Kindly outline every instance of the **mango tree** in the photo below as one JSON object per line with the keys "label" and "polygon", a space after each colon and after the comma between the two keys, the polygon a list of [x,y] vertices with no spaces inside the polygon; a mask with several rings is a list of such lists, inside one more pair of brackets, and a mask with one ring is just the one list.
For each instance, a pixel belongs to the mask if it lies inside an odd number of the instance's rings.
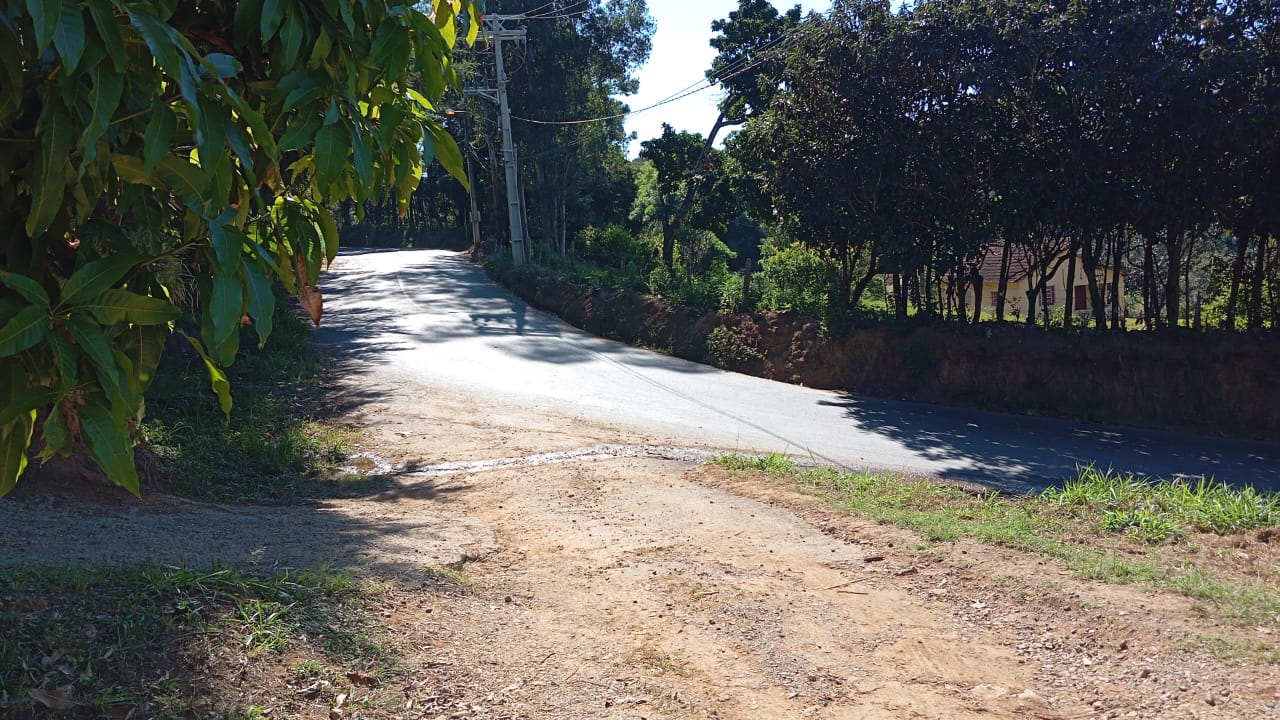
{"label": "mango tree", "polygon": [[159,0],[0,0],[0,495],[11,490],[26,466],[34,442],[41,458],[68,453],[80,440],[113,482],[138,493],[132,448],[145,391],[179,315],[191,311],[200,327],[186,338],[203,360],[224,412],[232,410],[224,369],[236,359],[242,323],[252,323],[261,344],[270,335],[277,281],[298,297],[315,322],[322,315],[316,276],[337,251],[337,229],[326,206],[345,199],[364,200],[394,193],[403,208],[433,156],[463,183],[460,152],[436,119],[434,104],[457,79],[450,59],[460,31],[475,40],[482,0]]}

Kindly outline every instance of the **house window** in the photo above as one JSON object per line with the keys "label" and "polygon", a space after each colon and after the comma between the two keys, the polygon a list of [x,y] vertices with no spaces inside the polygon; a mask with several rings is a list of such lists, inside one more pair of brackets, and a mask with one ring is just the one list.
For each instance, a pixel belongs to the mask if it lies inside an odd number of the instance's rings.
{"label": "house window", "polygon": [[997,291],[992,291],[990,294],[990,304],[993,308],[998,304],[999,294]]}
{"label": "house window", "polygon": [[1077,285],[1074,290],[1074,307],[1081,310],[1088,309],[1089,303],[1088,289],[1086,285]]}
{"label": "house window", "polygon": [[1049,285],[1044,288],[1042,295],[1042,300],[1045,306],[1051,306],[1056,305],[1056,286]]}

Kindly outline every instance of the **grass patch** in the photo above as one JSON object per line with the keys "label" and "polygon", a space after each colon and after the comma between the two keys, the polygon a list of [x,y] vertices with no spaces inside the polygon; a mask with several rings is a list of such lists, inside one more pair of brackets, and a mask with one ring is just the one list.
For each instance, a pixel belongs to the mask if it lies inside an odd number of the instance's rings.
{"label": "grass patch", "polygon": [[1037,496],[1014,497],[992,492],[978,492],[882,473],[845,473],[829,469],[801,470],[787,456],[773,454],[761,457],[723,455],[711,462],[736,472],[760,472],[792,480],[849,513],[913,530],[932,543],[965,539],[1042,554],[1058,560],[1080,578],[1112,583],[1136,583],[1176,592],[1199,601],[1211,615],[1242,625],[1280,626],[1280,592],[1258,579],[1215,575],[1177,555],[1178,543],[1193,531],[1229,534],[1270,526],[1280,521],[1280,498],[1248,488],[1239,489],[1209,480],[1190,482],[1152,482],[1086,468],[1077,479]]}
{"label": "grass patch", "polygon": [[284,504],[302,497],[358,491],[373,480],[345,475],[339,471],[357,436],[324,421],[319,395],[325,359],[311,343],[311,329],[283,298],[278,304],[275,328],[265,348],[259,349],[251,330],[245,330],[241,354],[228,371],[235,403],[230,419],[223,415],[209,387],[206,373],[199,360],[181,352],[161,370],[147,395],[148,416],[141,428],[142,436],[166,467],[175,493],[207,500]]}
{"label": "grass patch", "polygon": [[1276,665],[1280,665],[1280,649],[1275,644],[1263,641],[1234,639],[1206,636],[1199,636],[1182,644],[1182,649],[1206,651],[1222,659],[1233,662],[1259,662]]}
{"label": "grass patch", "polygon": [[1237,488],[1206,478],[1199,478],[1193,481],[1152,481],[1090,467],[1082,470],[1078,478],[1069,481],[1060,488],[1051,488],[1042,495],[1043,500],[1081,509],[1087,514],[1102,513],[1102,527],[1107,530],[1133,533],[1143,540],[1153,544],[1183,535],[1189,530],[1222,534],[1236,533],[1280,524],[1280,496],[1256,491],[1251,487]]}
{"label": "grass patch", "polygon": [[239,703],[242,686],[233,676],[257,661],[289,654],[300,658],[294,669],[340,677],[346,668],[386,676],[397,672],[399,657],[368,608],[384,589],[345,575],[315,572],[257,577],[219,569],[204,571],[150,566],[111,569],[33,568],[0,571],[0,623],[6,629],[0,637],[0,715],[7,718],[48,717],[125,717],[250,717],[256,708]]}

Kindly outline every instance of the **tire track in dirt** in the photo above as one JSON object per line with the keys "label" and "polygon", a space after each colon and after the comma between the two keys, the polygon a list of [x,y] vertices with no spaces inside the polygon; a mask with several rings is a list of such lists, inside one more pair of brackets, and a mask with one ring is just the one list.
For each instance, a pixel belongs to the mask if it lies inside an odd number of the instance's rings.
{"label": "tire track in dirt", "polygon": [[[567,717],[734,718],[1072,717],[1089,709],[1071,700],[1056,701],[1035,687],[1034,672],[1016,658],[1005,637],[976,635],[952,615],[890,585],[872,588],[857,581],[874,573],[866,549],[823,533],[789,512],[682,479],[686,464],[648,460],[616,460],[518,471],[504,470],[456,479],[465,489],[448,495],[465,512],[490,524],[505,548],[470,569],[477,581],[477,603],[458,610],[452,639],[434,658],[448,662],[447,681],[488,699],[487,711],[467,717]],[[509,689],[485,695],[483,687]]]}

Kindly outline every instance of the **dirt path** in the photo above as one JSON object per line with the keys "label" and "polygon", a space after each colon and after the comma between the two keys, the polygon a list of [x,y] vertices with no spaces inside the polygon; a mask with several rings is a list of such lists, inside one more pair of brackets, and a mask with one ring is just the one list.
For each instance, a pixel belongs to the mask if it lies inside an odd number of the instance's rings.
{"label": "dirt path", "polygon": [[[372,496],[286,508],[219,508],[161,496],[133,504],[86,505],[37,488],[0,503],[0,562],[220,562],[243,566],[325,566],[392,580],[403,598],[382,616],[407,653],[403,706],[365,711],[370,718],[708,718],[755,720],[767,718],[1272,718],[1280,716],[1280,673],[1274,665],[1234,664],[1188,649],[1188,641],[1212,629],[1184,598],[1076,580],[1050,560],[970,543],[926,545],[910,533],[842,516],[764,478],[735,478],[688,459],[567,457],[553,464],[498,467],[437,465],[601,446],[657,446],[673,439],[635,436],[525,408],[500,408],[464,396],[412,388],[371,370],[348,376],[360,392],[349,417],[384,461],[402,474],[393,486]],[[301,700],[283,669],[278,693],[257,691],[279,717],[330,717],[328,704]],[[443,564],[461,568],[471,587],[462,594],[439,594],[427,577]]]}

